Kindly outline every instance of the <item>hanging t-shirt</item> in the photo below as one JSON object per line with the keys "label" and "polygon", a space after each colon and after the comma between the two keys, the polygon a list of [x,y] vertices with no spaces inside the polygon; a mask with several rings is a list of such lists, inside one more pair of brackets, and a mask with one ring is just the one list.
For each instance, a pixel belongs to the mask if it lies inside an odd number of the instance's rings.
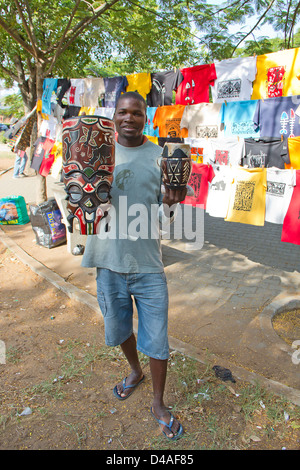
{"label": "hanging t-shirt", "polygon": [[237,136],[245,138],[250,137],[257,137],[264,134],[259,134],[258,125],[254,122],[255,114],[257,107],[258,102],[255,100],[248,100],[244,101],[232,102],[222,104],[221,115],[221,121],[224,126],[224,136],[226,137],[233,136],[237,137]]}
{"label": "hanging t-shirt", "polygon": [[263,168],[248,169],[240,167],[236,167],[232,169],[233,173],[233,179],[231,187],[229,206],[227,215],[225,219],[226,221],[243,223],[252,225],[263,226],[265,217],[265,197],[267,185],[266,173],[267,169]]}
{"label": "hanging t-shirt", "polygon": [[70,87],[67,91],[65,96],[66,96],[67,101],[68,105],[72,106],[81,107],[82,105],[82,100],[84,93],[84,80],[82,79],[70,79],[71,83]]}
{"label": "hanging t-shirt", "polygon": [[210,160],[214,163],[220,165],[236,166],[240,165],[243,157],[244,151],[244,139],[232,138],[225,138],[221,139],[209,139],[210,151]]}
{"label": "hanging t-shirt", "polygon": [[287,140],[288,144],[288,148],[290,163],[285,164],[285,168],[288,169],[294,168],[292,169],[300,170],[300,137],[298,136],[299,137],[288,138]]}
{"label": "hanging t-shirt", "polygon": [[51,102],[52,94],[56,92],[57,90],[57,85],[58,79],[50,78],[46,78],[43,82],[42,106],[42,112],[49,115],[51,114]]}
{"label": "hanging t-shirt", "polygon": [[46,177],[49,173],[53,163],[55,155],[52,151],[54,144],[55,146],[55,141],[51,139],[46,139],[45,143],[43,145],[45,151],[41,165],[39,169],[39,174]]}
{"label": "hanging t-shirt", "polygon": [[266,202],[265,221],[278,224],[282,224],[290,203],[296,181],[296,175],[295,170],[284,170],[273,168],[267,168],[267,181]]}
{"label": "hanging t-shirt", "polygon": [[188,131],[185,129],[181,130],[180,124],[185,106],[183,105],[172,105],[166,106],[158,107],[155,113],[153,121],[153,129],[158,128],[160,137],[188,137]]}
{"label": "hanging t-shirt", "polygon": [[253,88],[252,99],[262,99],[288,96],[300,94],[300,83],[299,79],[300,71],[300,58],[299,49],[297,48],[257,56],[257,74],[253,84]]}
{"label": "hanging t-shirt", "polygon": [[147,116],[147,120],[144,129],[143,133],[148,136],[154,136],[158,137],[159,135],[159,131],[157,127],[154,131],[153,125],[153,121],[157,108],[158,107],[148,107],[146,108]]}
{"label": "hanging t-shirt", "polygon": [[200,103],[198,104],[186,106],[183,113],[180,125],[181,129],[188,129],[188,137],[202,138],[206,137],[211,138],[217,138],[224,134],[221,129],[221,111],[222,103]]}
{"label": "hanging t-shirt", "polygon": [[252,83],[256,76],[256,56],[251,57],[242,57],[223,60],[219,62],[215,62],[215,65],[217,78],[211,87],[212,99],[214,103],[222,102],[250,100],[252,93]]}
{"label": "hanging t-shirt", "polygon": [[125,92],[128,85],[128,82],[126,76],[119,76],[115,77],[106,77],[103,79],[104,81],[105,88],[104,107],[111,107],[115,108],[117,102],[122,92]]}
{"label": "hanging t-shirt", "polygon": [[267,167],[274,167],[282,169],[286,168],[285,167],[285,163],[289,163],[289,157],[288,153],[287,142],[279,138],[265,137],[266,138],[254,139],[245,139],[245,155],[243,159],[243,166],[246,166],[250,168]]}
{"label": "hanging t-shirt", "polygon": [[53,140],[57,139],[56,138],[56,128],[58,123],[57,119],[53,116],[50,115],[48,120],[43,119],[41,123],[39,131],[39,135],[43,137],[48,137]]}
{"label": "hanging t-shirt", "polygon": [[294,187],[290,203],[285,217],[283,223],[281,239],[282,242],[287,242],[295,244],[300,245],[300,170],[295,170],[296,174],[296,184]]}
{"label": "hanging t-shirt", "polygon": [[191,151],[191,159],[196,163],[202,163],[206,164],[211,163],[210,158],[210,140],[205,138],[206,139],[200,139],[188,137],[184,139],[184,143],[190,145]]}
{"label": "hanging t-shirt", "polygon": [[156,72],[151,74],[152,87],[149,94],[147,96],[147,105],[151,107],[155,107],[168,105],[172,105],[172,100],[173,90],[177,90],[178,86],[179,86],[183,79],[183,75],[179,69],[175,71],[170,71]]}
{"label": "hanging t-shirt", "polygon": [[214,176],[213,180],[209,184],[208,193],[206,207],[206,211],[210,216],[217,217],[225,218],[227,214],[228,209],[231,186],[232,178],[232,171],[229,166],[219,165],[212,165],[214,172]]}
{"label": "hanging t-shirt", "polygon": [[33,157],[31,163],[30,167],[35,170],[39,171],[43,160],[45,155],[50,152],[54,144],[53,140],[46,137],[38,137],[34,145]]}
{"label": "hanging t-shirt", "polygon": [[287,97],[272,98],[264,100],[257,100],[257,107],[254,116],[254,121],[257,126],[259,126],[261,136],[278,137],[282,136],[285,138],[292,137],[300,135],[300,128],[299,117],[296,116],[295,112],[299,105],[300,96],[291,96]]}
{"label": "hanging t-shirt", "polygon": [[127,92],[131,91],[135,91],[139,93],[146,101],[147,94],[150,92],[152,84],[151,81],[151,74],[149,73],[141,72],[143,73],[138,73],[130,74],[125,77],[127,77],[128,85],[126,89]]}
{"label": "hanging t-shirt", "polygon": [[217,78],[216,73],[215,66],[212,62],[212,64],[207,64],[186,68],[180,69],[183,76],[183,80],[179,86],[176,92],[175,101],[176,104],[181,104],[188,105],[195,104],[203,102],[209,102],[209,86],[214,84],[214,80]]}
{"label": "hanging t-shirt", "polygon": [[188,185],[192,187],[194,191],[194,196],[187,196],[182,203],[194,206],[201,205],[204,210],[206,208],[206,204],[208,191],[208,187],[209,183],[213,180],[214,174],[212,165],[193,163],[192,166],[192,170]]}
{"label": "hanging t-shirt", "polygon": [[104,82],[103,78],[99,77],[100,78],[84,78],[84,93],[82,99],[82,107],[98,107],[104,98],[105,90]]}

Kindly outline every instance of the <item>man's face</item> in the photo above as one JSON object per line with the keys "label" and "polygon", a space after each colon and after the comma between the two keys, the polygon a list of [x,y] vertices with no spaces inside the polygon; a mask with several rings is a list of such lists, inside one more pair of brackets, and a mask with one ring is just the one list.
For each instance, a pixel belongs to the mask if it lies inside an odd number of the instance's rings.
{"label": "man's face", "polygon": [[118,133],[118,142],[122,145],[130,147],[142,145],[143,132],[146,121],[146,110],[144,104],[140,101],[133,98],[124,98],[119,100],[115,113],[114,119],[117,133]]}

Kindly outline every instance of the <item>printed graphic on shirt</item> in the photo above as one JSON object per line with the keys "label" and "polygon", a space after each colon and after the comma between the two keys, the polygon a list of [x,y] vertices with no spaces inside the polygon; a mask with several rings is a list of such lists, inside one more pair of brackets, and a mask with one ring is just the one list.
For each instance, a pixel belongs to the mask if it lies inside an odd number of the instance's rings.
{"label": "printed graphic on shirt", "polygon": [[242,83],[241,79],[233,79],[229,80],[225,80],[218,83],[217,88],[217,99],[223,99],[236,98],[240,96]]}
{"label": "printed graphic on shirt", "polygon": [[231,131],[232,135],[248,135],[253,133],[254,131],[254,125],[253,121],[243,121],[239,122],[233,122],[232,124]]}
{"label": "printed graphic on shirt", "polygon": [[280,66],[276,67],[272,67],[268,69],[267,74],[267,90],[268,98],[283,96],[284,81],[285,67],[283,66]]}
{"label": "printed graphic on shirt", "polygon": [[123,191],[124,191],[131,187],[134,181],[134,174],[131,170],[127,169],[120,171],[117,175],[115,179],[115,183],[118,188]]}
{"label": "printed graphic on shirt", "polygon": [[218,136],[218,126],[212,125],[206,125],[204,126],[196,126],[196,137],[198,138],[202,138],[206,137],[211,138],[217,138]]}
{"label": "printed graphic on shirt", "polygon": [[281,182],[277,182],[267,181],[267,193],[271,194],[271,195],[280,197],[284,197],[285,192],[286,184]]}
{"label": "printed graphic on shirt", "polygon": [[266,165],[266,159],[267,155],[268,154],[264,153],[261,149],[259,154],[252,154],[252,151],[250,150],[247,156],[247,160],[249,163],[249,167],[252,168],[260,168]]}
{"label": "printed graphic on shirt", "polygon": [[171,119],[166,119],[165,126],[168,138],[169,137],[179,137],[181,134],[181,130],[180,126],[181,118],[175,118]]}
{"label": "printed graphic on shirt", "polygon": [[189,180],[189,185],[193,188],[194,192],[194,197],[197,199],[199,197],[200,191],[202,174],[194,173],[192,173]]}
{"label": "printed graphic on shirt", "polygon": [[255,182],[247,181],[240,181],[242,182],[237,182],[235,194],[235,196],[233,208],[234,210],[247,211],[251,211],[252,207],[254,192],[255,186]]}
{"label": "printed graphic on shirt", "polygon": [[220,181],[212,182],[212,183],[210,187],[210,190],[221,191],[225,191],[226,189],[226,182],[223,180],[218,180]]}
{"label": "printed graphic on shirt", "polygon": [[191,83],[187,82],[185,86],[186,92],[185,100],[186,104],[194,104],[194,93],[195,83],[193,79],[192,78]]}
{"label": "printed graphic on shirt", "polygon": [[191,159],[197,163],[203,163],[203,159],[204,149],[200,147],[191,147]]}
{"label": "printed graphic on shirt", "polygon": [[289,129],[290,135],[289,133],[288,137],[295,137],[294,132],[295,116],[295,112],[291,107],[290,112],[290,117],[289,117],[287,112],[285,111],[282,112],[280,118],[280,126],[281,124],[280,134],[283,135],[287,136],[288,132],[287,126],[289,125]]}

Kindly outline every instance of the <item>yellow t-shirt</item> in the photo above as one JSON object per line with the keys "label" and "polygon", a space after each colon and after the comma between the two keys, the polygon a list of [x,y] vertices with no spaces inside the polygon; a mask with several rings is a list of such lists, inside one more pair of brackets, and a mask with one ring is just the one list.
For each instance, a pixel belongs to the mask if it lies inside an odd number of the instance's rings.
{"label": "yellow t-shirt", "polygon": [[240,167],[242,168],[233,168],[233,180],[231,188],[230,197],[226,221],[243,223],[253,225],[263,226],[265,218],[265,203],[267,184],[267,172],[266,168],[254,168],[248,169]]}
{"label": "yellow t-shirt", "polygon": [[127,92],[131,91],[135,91],[142,95],[145,100],[147,95],[150,91],[152,86],[151,78],[151,74],[149,73],[137,73],[135,74],[131,74],[126,76],[128,83],[128,87],[127,85],[126,90]]}
{"label": "yellow t-shirt", "polygon": [[300,136],[296,136],[298,137],[288,138],[288,150],[289,154],[290,162],[289,164],[285,163],[285,168],[288,169],[294,168],[292,169],[300,170]]}
{"label": "yellow t-shirt", "polygon": [[158,126],[159,130],[159,137],[176,137],[183,138],[188,137],[188,130],[185,128],[181,129],[180,126],[181,121],[183,112],[185,108],[185,105],[169,105],[165,106],[158,107],[155,113],[153,120],[153,125],[154,131]]}
{"label": "yellow t-shirt", "polygon": [[251,98],[252,100],[263,99],[281,96],[290,96],[300,94],[300,55],[299,48],[295,48],[258,56],[257,57],[257,72],[256,77],[253,83],[253,90]]}

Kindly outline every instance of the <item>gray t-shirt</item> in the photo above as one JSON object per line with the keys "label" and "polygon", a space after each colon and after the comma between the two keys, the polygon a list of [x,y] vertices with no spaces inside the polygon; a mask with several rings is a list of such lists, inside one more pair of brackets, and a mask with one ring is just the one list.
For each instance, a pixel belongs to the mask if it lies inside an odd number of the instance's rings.
{"label": "gray t-shirt", "polygon": [[111,206],[107,218],[102,219],[99,234],[88,236],[82,263],[82,267],[102,267],[121,273],[154,273],[163,271],[159,230],[159,206],[162,200],[161,189],[161,176],[160,163],[162,148],[148,140],[142,145],[138,147],[124,147],[116,142],[116,148],[114,178],[111,191]]}

